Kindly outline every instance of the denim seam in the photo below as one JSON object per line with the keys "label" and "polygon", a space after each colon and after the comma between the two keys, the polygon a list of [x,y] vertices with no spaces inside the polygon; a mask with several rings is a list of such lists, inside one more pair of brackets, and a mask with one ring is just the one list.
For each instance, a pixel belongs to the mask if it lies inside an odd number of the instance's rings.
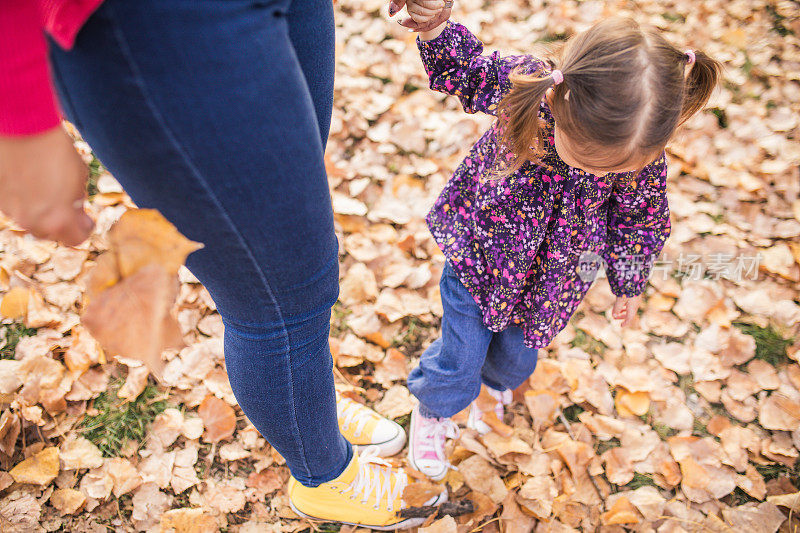
{"label": "denim seam", "polygon": [[[194,174],[211,199],[215,203],[246,251],[256,269],[270,296],[274,300],[273,291],[263,272],[259,267],[245,239],[236,228],[227,212],[209,188],[207,184],[195,167],[188,155],[181,148],[175,136],[167,125],[161,114],[156,107],[146,88],[145,82],[129,48],[121,29],[117,24],[113,24],[111,28],[122,53],[129,65],[134,81],[140,88],[146,104],[152,113],[156,121],[160,124],[173,147]],[[302,440],[299,436],[299,425],[297,421],[297,413],[294,406],[294,389],[293,384],[290,388],[294,432],[298,437],[296,441],[300,450],[304,468],[308,477],[310,477],[310,470]],[[290,348],[288,341],[288,332],[285,327],[285,321],[279,307],[276,304],[276,310],[282,323],[286,338],[285,357],[290,380],[293,378],[291,367],[288,355]],[[109,2],[105,6],[113,16],[113,20],[117,18]]]}

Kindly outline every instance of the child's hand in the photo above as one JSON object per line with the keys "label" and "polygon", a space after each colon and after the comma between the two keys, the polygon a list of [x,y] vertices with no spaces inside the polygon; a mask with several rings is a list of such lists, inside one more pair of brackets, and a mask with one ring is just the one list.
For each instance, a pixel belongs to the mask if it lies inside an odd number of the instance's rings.
{"label": "child's hand", "polygon": [[641,304],[642,296],[640,295],[632,298],[624,297],[617,297],[612,310],[612,314],[613,318],[623,320],[620,326],[625,327],[630,325],[634,317],[636,317],[637,311]]}
{"label": "child's hand", "polygon": [[428,22],[438,15],[445,7],[445,0],[407,0],[406,5],[407,10],[410,17],[415,23],[422,24]]}
{"label": "child's hand", "polygon": [[[444,28],[444,23],[449,19],[454,0],[391,0],[389,10],[389,15],[392,16],[399,12],[405,5],[410,16],[397,22],[412,31],[423,33],[438,29],[440,26]],[[423,37],[423,40],[428,40]]]}

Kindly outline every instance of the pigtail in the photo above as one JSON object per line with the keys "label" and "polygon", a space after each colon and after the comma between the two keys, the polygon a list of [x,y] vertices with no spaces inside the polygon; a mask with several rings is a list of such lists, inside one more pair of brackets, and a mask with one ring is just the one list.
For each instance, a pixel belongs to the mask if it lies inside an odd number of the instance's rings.
{"label": "pigtail", "polygon": [[722,68],[719,62],[700,51],[695,51],[682,55],[682,60],[687,63],[687,68],[693,56],[694,63],[685,81],[684,95],[679,122],[681,124],[703,108],[709,99],[720,78]]}
{"label": "pigtail", "polygon": [[539,116],[540,106],[547,90],[555,84],[553,76],[541,77],[526,74],[512,73],[510,77],[513,87],[498,105],[500,151],[495,171],[495,177],[502,177],[510,175],[520,168],[526,161],[534,160],[543,155],[544,137]]}

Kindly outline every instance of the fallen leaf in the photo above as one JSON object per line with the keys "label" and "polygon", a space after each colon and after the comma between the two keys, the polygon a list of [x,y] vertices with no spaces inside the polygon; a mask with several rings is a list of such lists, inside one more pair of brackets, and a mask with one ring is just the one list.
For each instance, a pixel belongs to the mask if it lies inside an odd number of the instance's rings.
{"label": "fallen leaf", "polygon": [[636,509],[626,497],[622,496],[617,499],[609,510],[602,514],[602,521],[604,525],[636,524],[640,522],[640,516]]}
{"label": "fallen leaf", "polygon": [[48,447],[19,463],[9,472],[17,483],[28,483],[42,485],[47,485],[58,475],[59,469],[59,455],[58,448],[54,447]]}
{"label": "fallen leaf", "polygon": [[208,442],[218,442],[226,439],[232,436],[236,426],[236,420],[235,413],[232,407],[222,400],[212,395],[208,395],[199,406],[198,413],[203,421],[205,429],[202,438]]}
{"label": "fallen leaf", "polygon": [[30,292],[28,288],[18,286],[12,288],[5,294],[0,302],[0,316],[10,319],[15,320],[23,319],[27,313],[30,296]]}
{"label": "fallen leaf", "polygon": [[508,491],[499,475],[497,470],[493,467],[485,460],[479,456],[474,455],[458,464],[459,471],[464,478],[467,485],[474,491],[479,491],[489,496],[495,504],[499,504],[506,498]]}
{"label": "fallen leaf", "polygon": [[167,511],[161,516],[160,524],[161,532],[166,533],[213,533],[219,530],[216,520],[211,516],[207,514],[200,508],[180,508]]}
{"label": "fallen leaf", "polygon": [[63,489],[56,489],[50,497],[50,502],[57,511],[62,515],[69,515],[74,514],[80,510],[86,501],[86,496],[79,491],[71,488],[65,488]]}

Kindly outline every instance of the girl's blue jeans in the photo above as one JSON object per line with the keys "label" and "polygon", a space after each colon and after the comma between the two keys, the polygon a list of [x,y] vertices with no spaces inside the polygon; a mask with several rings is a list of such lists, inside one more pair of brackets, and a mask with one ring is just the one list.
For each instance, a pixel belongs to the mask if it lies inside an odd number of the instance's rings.
{"label": "girl's blue jeans", "polygon": [[286,460],[294,477],[310,487],[337,477],[352,459],[351,447],[338,430],[330,351],[328,342],[330,310],[338,295],[338,249],[323,156],[331,116],[334,64],[334,20],[331,0],[106,0],[80,31],[74,49],[66,52],[51,42],[51,65],[63,110],[140,208],[157,208],[189,238],[206,246],[189,257],[187,265],[209,290],[224,321],[226,367],[235,396],[247,417]]}
{"label": "girl's blue jeans", "polygon": [[420,411],[423,416],[440,418],[450,417],[464,409],[479,395],[482,383],[497,390],[516,389],[533,373],[537,360],[537,350],[524,346],[522,329],[512,326],[496,334],[484,326],[480,309],[471,295],[458,279],[447,262],[440,281],[441,296],[444,310],[441,328],[441,337],[432,343],[422,355],[418,367],[411,371],[408,380],[408,389],[420,400]]}

